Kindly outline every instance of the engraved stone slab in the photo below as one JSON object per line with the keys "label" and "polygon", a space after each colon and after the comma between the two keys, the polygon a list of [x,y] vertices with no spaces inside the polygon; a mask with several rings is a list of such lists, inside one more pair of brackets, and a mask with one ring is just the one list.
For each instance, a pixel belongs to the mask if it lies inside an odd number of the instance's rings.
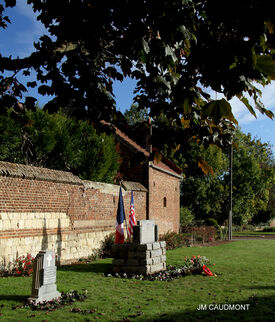
{"label": "engraved stone slab", "polygon": [[35,259],[33,270],[32,291],[31,298],[27,299],[30,301],[33,301],[37,303],[47,301],[53,300],[54,298],[58,298],[61,294],[57,291],[56,284],[56,275],[55,252],[48,250],[44,251],[44,250],[38,253]]}
{"label": "engraved stone slab", "polygon": [[140,220],[142,221],[138,221],[137,226],[133,226],[133,241],[134,243],[143,244],[153,243],[157,241],[158,239],[158,230],[154,220]]}

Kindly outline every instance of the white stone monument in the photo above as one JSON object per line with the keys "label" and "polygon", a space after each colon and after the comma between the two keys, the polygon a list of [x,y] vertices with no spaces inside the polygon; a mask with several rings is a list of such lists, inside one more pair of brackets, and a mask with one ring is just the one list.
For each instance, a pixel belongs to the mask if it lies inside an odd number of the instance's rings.
{"label": "white stone monument", "polygon": [[56,282],[56,275],[55,252],[48,250],[41,250],[37,255],[34,262],[33,272],[32,289],[32,296],[27,300],[37,303],[46,301],[50,301],[61,296],[60,292],[57,291]]}

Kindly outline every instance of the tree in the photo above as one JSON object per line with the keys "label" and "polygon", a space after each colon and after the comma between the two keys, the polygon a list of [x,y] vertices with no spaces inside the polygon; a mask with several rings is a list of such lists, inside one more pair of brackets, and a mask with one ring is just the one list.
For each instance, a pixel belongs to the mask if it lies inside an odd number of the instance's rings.
{"label": "tree", "polygon": [[[148,108],[150,116],[157,119],[162,114],[166,115],[170,125],[162,123],[165,128],[166,134],[163,141],[174,147],[179,145],[183,146],[182,135],[185,128],[191,128],[197,140],[207,145],[211,143],[224,144],[224,139],[218,139],[237,122],[232,114],[230,105],[227,101],[236,95],[255,116],[255,111],[245,96],[245,92],[252,97],[256,108],[271,118],[273,114],[263,106],[259,99],[260,92],[254,83],[265,85],[275,78],[274,47],[274,27],[275,23],[274,2],[267,0],[222,1],[214,0],[181,0],[171,1],[139,0],[132,2],[125,0],[112,1],[48,0],[27,0],[38,14],[38,18],[50,32],[51,37],[43,35],[35,46],[36,50],[27,58],[0,57],[0,64],[2,71],[14,71],[14,76],[7,78],[1,77],[1,105],[15,106],[24,88],[16,79],[16,72],[23,71],[27,77],[30,69],[34,69],[40,82],[39,89],[40,94],[53,94],[56,98],[44,108],[50,111],[55,111],[61,106],[78,118],[84,118],[96,121],[102,119],[115,121],[117,116],[112,86],[114,80],[122,80],[126,77],[136,78],[137,84],[135,100],[141,109]],[[224,95],[226,99],[212,100],[203,87],[208,87]],[[1,4],[0,11],[0,26],[4,28],[7,21]],[[16,0],[5,0],[6,6],[15,6]],[[36,86],[36,82],[29,82],[27,86]],[[31,104],[30,99],[25,105]]]}
{"label": "tree", "polygon": [[[253,217],[255,217],[255,223],[257,217],[261,212],[262,216],[266,210],[267,211],[272,189],[274,182],[275,166],[274,159],[270,145],[257,139],[252,139],[251,136],[237,131],[235,138],[235,147],[233,150],[234,159],[233,164],[233,221],[237,224],[241,224],[249,222],[253,222]],[[260,222],[264,222],[268,220],[263,220]]]}
{"label": "tree", "polygon": [[[190,210],[195,217],[196,220],[205,220],[208,218],[215,218],[221,225],[225,218],[224,208],[228,193],[228,189],[224,179],[224,172],[226,171],[227,163],[227,159],[222,150],[212,145],[207,149],[194,143],[190,143],[186,148],[184,153],[183,153],[185,165],[184,173],[185,177],[181,184],[181,205]],[[197,159],[206,160],[213,170],[213,174],[205,174],[202,170],[197,168]]]}
{"label": "tree", "polygon": [[[251,135],[247,135],[238,130],[235,135],[234,139],[233,176],[233,223],[239,225],[247,223],[260,223],[267,222],[272,216],[272,204],[274,189],[274,184],[275,164],[270,145],[257,139],[252,139]],[[211,146],[206,150],[193,143],[187,147],[183,155],[186,166],[184,170],[186,178],[183,180],[181,190],[181,205],[189,209],[194,214],[196,219],[205,219],[212,217],[218,220],[222,225],[228,216],[228,173],[229,157],[228,148],[221,150],[215,146]],[[206,160],[213,170],[213,174],[205,174],[202,170],[198,171],[196,167],[196,160],[199,158]]]}
{"label": "tree", "polygon": [[148,119],[148,109],[140,109],[137,104],[132,104],[131,107],[124,112],[124,116],[127,122],[130,126],[136,125],[138,123],[146,122]]}
{"label": "tree", "polygon": [[0,160],[5,161],[14,162],[62,170],[69,171],[79,176],[83,179],[107,182],[113,182],[115,176],[118,170],[119,165],[118,161],[119,157],[116,151],[115,142],[112,136],[103,135],[98,135],[96,131],[88,121],[76,121],[63,115],[62,113],[49,114],[40,109],[15,115],[10,109],[6,115],[0,115]]}

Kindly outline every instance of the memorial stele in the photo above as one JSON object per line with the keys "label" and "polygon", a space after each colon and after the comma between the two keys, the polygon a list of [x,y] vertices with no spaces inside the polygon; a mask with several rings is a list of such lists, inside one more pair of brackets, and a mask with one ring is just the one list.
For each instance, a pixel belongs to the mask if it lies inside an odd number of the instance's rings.
{"label": "memorial stele", "polygon": [[28,301],[32,301],[36,303],[40,303],[46,301],[50,301],[61,296],[61,293],[57,291],[56,280],[56,273],[57,267],[56,269],[55,255],[54,251],[48,250],[41,250],[37,255],[34,262],[33,272],[32,289],[32,294]]}

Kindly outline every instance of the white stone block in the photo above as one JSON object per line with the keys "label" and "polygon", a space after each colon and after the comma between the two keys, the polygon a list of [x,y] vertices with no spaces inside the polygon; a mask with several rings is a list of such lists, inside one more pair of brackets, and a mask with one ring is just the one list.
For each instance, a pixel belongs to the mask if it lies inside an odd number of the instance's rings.
{"label": "white stone block", "polygon": [[25,228],[24,221],[23,219],[19,219],[17,223],[18,224],[18,228],[20,229],[24,229]]}
{"label": "white stone block", "polygon": [[8,219],[7,213],[1,213],[1,219],[3,220]]}

